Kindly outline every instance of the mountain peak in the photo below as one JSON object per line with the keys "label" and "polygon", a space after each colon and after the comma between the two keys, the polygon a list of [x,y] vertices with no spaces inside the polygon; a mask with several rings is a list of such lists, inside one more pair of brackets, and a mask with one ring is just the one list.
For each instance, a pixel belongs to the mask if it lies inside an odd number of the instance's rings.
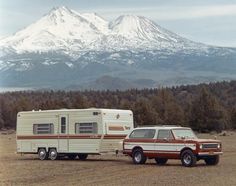
{"label": "mountain peak", "polygon": [[125,21],[123,20],[129,21],[127,20],[132,21],[139,21],[140,19],[144,19],[145,17],[137,15],[129,14],[125,14],[127,15],[122,15],[117,18],[117,20],[122,20]]}
{"label": "mountain peak", "polygon": [[65,6],[61,6],[59,7],[53,7],[49,13],[60,12],[71,12],[71,8],[70,10],[69,8]]}
{"label": "mountain peak", "polygon": [[137,38],[142,41],[151,41],[155,43],[156,41],[159,42],[168,41],[168,36],[167,38],[166,30],[163,29],[152,21],[146,18],[141,16],[131,15],[123,15],[119,17],[114,21],[110,23],[110,28],[115,32],[120,35],[124,36],[128,38]]}
{"label": "mountain peak", "polygon": [[173,51],[183,47],[188,48],[190,44],[177,35],[162,28],[152,21],[142,16],[130,15],[122,15],[112,22],[108,22],[96,13],[79,13],[64,6],[60,7],[54,7],[49,13],[45,15],[39,20],[20,31],[14,35],[1,40],[0,47],[3,51],[15,51],[16,53],[33,52],[43,52],[60,51],[71,56],[78,55],[78,51],[97,50],[95,51],[114,50],[140,49],[145,48],[154,49],[169,48],[174,48]]}
{"label": "mountain peak", "polygon": [[58,19],[63,20],[63,17],[68,17],[66,16],[72,17],[70,16],[75,17],[80,15],[78,14],[76,14],[76,12],[64,6],[60,6],[62,7],[54,7],[49,13],[44,16],[47,17],[51,20],[56,20]]}

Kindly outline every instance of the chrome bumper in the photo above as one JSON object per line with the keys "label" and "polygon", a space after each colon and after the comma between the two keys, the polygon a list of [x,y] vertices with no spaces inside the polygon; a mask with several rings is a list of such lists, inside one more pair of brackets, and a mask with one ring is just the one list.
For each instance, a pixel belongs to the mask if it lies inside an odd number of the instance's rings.
{"label": "chrome bumper", "polygon": [[208,156],[217,155],[221,155],[224,153],[222,152],[199,152],[198,155],[201,156],[206,156],[207,155]]}

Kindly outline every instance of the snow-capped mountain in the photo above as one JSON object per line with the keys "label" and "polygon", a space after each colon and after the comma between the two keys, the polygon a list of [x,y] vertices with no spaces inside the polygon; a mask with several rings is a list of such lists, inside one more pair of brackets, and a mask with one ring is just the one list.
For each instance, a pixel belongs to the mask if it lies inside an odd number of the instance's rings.
{"label": "snow-capped mountain", "polygon": [[[103,24],[107,23],[95,15],[84,14],[84,16],[77,13],[64,7],[60,8],[51,10],[48,14],[44,16],[38,21],[29,26],[13,35],[1,41],[1,47],[6,47],[11,49],[17,53],[32,52],[47,52],[60,50],[65,52],[72,51],[77,51],[83,49],[96,40],[100,37],[102,37],[102,32],[98,29],[103,29]],[[96,27],[90,20],[90,19],[95,22],[98,20],[101,25],[100,27]]]}
{"label": "snow-capped mountain", "polygon": [[39,20],[11,36],[0,39],[0,85],[9,86],[21,85],[24,86],[56,86],[64,82],[65,86],[73,84],[87,83],[91,82],[104,75],[118,77],[122,77],[137,82],[138,79],[146,79],[141,82],[157,82],[152,86],[195,83],[208,81],[235,79],[236,69],[235,61],[236,57],[236,49],[230,48],[215,47],[191,41],[163,28],[145,17],[132,15],[123,15],[112,21],[107,21],[95,13],[79,13],[65,7],[54,8]]}
{"label": "snow-capped mountain", "polygon": [[150,49],[165,48],[179,50],[186,48],[202,48],[203,45],[199,46],[199,44],[194,43],[182,38],[181,37],[162,28],[152,21],[144,17],[129,15],[121,16],[110,23],[94,13],[87,13],[81,14],[69,9],[65,7],[53,8],[49,13],[36,22],[22,30],[7,38],[1,40],[0,45],[1,48],[6,49],[3,51],[13,51],[17,53],[32,52],[42,52],[61,51],[68,55],[77,53],[79,56],[78,51],[85,51],[90,50],[103,51],[105,50],[110,51],[116,49],[116,50],[129,49]]}

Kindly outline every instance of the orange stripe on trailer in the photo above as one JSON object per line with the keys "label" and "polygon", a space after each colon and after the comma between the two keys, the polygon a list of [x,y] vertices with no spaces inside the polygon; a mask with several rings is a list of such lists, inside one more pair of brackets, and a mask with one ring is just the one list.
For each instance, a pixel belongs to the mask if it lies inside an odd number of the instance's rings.
{"label": "orange stripe on trailer", "polygon": [[110,126],[107,128],[111,131],[124,131],[124,127],[122,126]]}
{"label": "orange stripe on trailer", "polygon": [[103,139],[124,139],[126,136],[127,135],[104,135]]}

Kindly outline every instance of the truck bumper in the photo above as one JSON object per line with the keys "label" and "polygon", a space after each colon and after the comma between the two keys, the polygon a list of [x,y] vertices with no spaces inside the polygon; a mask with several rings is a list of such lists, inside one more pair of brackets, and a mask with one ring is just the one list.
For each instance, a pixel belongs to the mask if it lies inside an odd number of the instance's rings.
{"label": "truck bumper", "polygon": [[224,153],[222,152],[200,152],[199,151],[198,156],[208,156],[221,155]]}

